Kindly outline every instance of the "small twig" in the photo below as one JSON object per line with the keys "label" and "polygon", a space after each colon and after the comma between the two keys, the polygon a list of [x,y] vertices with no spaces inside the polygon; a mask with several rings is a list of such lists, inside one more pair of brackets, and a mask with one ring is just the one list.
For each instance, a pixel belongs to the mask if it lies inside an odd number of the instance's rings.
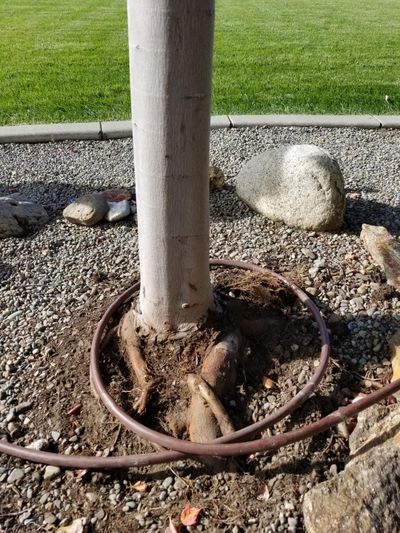
{"label": "small twig", "polygon": [[27,509],[23,509],[23,510],[16,512],[7,513],[3,514],[0,515],[0,519],[7,518],[11,517],[18,516],[29,510]]}
{"label": "small twig", "polygon": [[170,466],[169,465],[169,469],[175,476],[176,477],[184,483],[190,488],[192,487],[192,484],[191,484],[183,478]]}
{"label": "small twig", "polygon": [[378,378],[372,378],[365,376],[362,375],[355,371],[349,370],[340,365],[336,360],[331,359],[331,362],[338,368],[342,371],[355,376],[363,380],[365,380],[373,382],[377,382],[382,383],[382,379]]}
{"label": "small twig", "polygon": [[113,441],[111,446],[112,448],[115,447],[121,433],[122,425],[120,424],[117,429],[116,435]]}
{"label": "small twig", "polygon": [[322,455],[323,455],[328,451],[332,444],[334,436],[335,435],[331,434],[327,444],[323,450],[322,449],[322,453],[321,451]]}

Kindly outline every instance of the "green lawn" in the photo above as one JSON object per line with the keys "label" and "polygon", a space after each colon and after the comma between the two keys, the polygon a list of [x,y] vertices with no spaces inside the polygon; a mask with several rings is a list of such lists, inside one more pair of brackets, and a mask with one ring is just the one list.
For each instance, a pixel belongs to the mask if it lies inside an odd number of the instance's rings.
{"label": "green lawn", "polygon": [[[400,110],[399,69],[400,29],[400,0],[217,0],[214,73],[213,113],[386,113],[397,114]],[[0,0],[0,124],[127,119],[130,115],[126,15],[126,0]],[[385,103],[385,94],[391,97],[391,105]]]}

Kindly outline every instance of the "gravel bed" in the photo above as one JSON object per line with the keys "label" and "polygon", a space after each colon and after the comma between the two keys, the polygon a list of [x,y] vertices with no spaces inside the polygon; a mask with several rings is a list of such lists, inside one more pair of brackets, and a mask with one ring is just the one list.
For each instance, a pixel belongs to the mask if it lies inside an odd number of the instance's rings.
{"label": "gravel bed", "polygon": [[[332,331],[334,360],[377,378],[386,373],[389,367],[387,341],[399,325],[399,294],[387,287],[379,270],[372,263],[359,238],[362,223],[383,225],[396,236],[400,233],[400,133],[396,130],[374,130],[299,128],[256,128],[212,131],[210,163],[220,166],[228,179],[225,188],[211,194],[211,257],[250,260],[279,272],[291,272],[316,300]],[[37,232],[24,238],[0,240],[0,433],[13,442],[23,435],[40,447],[77,453],[85,449],[80,440],[85,428],[77,423],[72,435],[63,435],[56,426],[38,430],[33,422],[35,410],[46,410],[41,401],[42,392],[55,387],[52,378],[64,363],[53,349],[54,341],[63,337],[77,315],[86,316],[95,301],[99,308],[136,278],[138,271],[137,231],[134,218],[114,224],[105,223],[92,228],[73,226],[62,219],[62,209],[74,198],[82,194],[114,187],[134,188],[133,153],[130,139],[98,142],[63,142],[50,144],[0,145],[0,196],[15,190],[44,205],[52,219]],[[158,470],[158,475],[153,474],[146,494],[132,492],[130,485],[139,478],[135,472],[113,474],[95,473],[88,480],[58,469],[26,464],[1,456],[0,461],[0,526],[6,531],[50,531],[82,516],[94,531],[165,531],[172,506],[181,502],[182,509],[189,495],[205,502],[211,493],[229,504],[229,491],[238,483],[255,492],[262,482],[270,488],[271,500],[258,502],[258,512],[245,509],[234,519],[216,521],[212,503],[195,530],[228,532],[253,531],[302,531],[301,503],[304,492],[315,483],[334,474],[338,467],[334,464],[309,469],[298,482],[296,492],[285,493],[283,481],[289,474],[276,466],[273,475],[268,473],[270,462],[261,460],[258,474],[220,474],[213,476],[188,474],[183,465]],[[340,233],[324,234],[294,230],[262,218],[238,200],[234,191],[234,178],[244,162],[267,148],[311,142],[328,150],[338,161],[344,174],[347,199],[345,226]],[[266,401],[274,403],[274,397],[263,392],[254,408],[257,414]],[[306,361],[305,368],[312,370],[312,361]],[[123,515],[127,522],[113,522]]]}

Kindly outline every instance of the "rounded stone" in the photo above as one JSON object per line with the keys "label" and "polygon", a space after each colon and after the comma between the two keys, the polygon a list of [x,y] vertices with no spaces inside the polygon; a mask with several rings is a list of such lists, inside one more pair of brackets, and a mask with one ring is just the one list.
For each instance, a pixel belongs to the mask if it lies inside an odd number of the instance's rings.
{"label": "rounded stone", "polygon": [[343,222],[345,203],[344,183],[342,174],[338,164],[325,150],[313,145],[293,145],[269,150],[252,158],[242,169],[236,177],[236,188],[238,196],[253,209],[271,220],[283,222],[289,226],[302,229],[318,231],[331,231],[338,230]]}
{"label": "rounded stone", "polygon": [[97,194],[89,194],[81,197],[66,207],[63,212],[63,215],[68,221],[79,225],[92,226],[103,219],[108,211],[108,204],[104,196]]}

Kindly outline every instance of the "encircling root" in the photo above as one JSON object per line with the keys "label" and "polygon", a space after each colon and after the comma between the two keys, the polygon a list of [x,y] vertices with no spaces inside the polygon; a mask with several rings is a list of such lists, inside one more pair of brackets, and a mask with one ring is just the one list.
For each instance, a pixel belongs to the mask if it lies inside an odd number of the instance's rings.
{"label": "encircling root", "polygon": [[189,374],[187,377],[187,383],[192,395],[199,394],[207,404],[215,418],[219,426],[222,435],[227,435],[233,433],[235,429],[223,405],[206,381],[196,374]]}
{"label": "encircling root", "polygon": [[145,412],[150,395],[154,386],[155,385],[140,349],[140,344],[137,333],[137,326],[134,311],[132,310],[125,314],[120,323],[118,330],[118,334],[123,354],[127,360],[130,369],[136,379],[141,391],[139,397],[135,402],[133,407],[140,416]]}
{"label": "encircling root", "polygon": [[104,351],[107,347],[115,335],[117,334],[118,330],[118,326],[114,326],[105,334],[101,342],[101,351]]}
{"label": "encircling root", "polygon": [[192,396],[188,416],[188,429],[190,440],[196,442],[206,442],[219,436],[233,432],[234,428],[218,396],[223,397],[232,392],[236,385],[237,367],[240,355],[241,341],[241,335],[237,330],[224,336],[220,342],[211,346],[204,360],[200,376],[189,374],[188,383]]}

